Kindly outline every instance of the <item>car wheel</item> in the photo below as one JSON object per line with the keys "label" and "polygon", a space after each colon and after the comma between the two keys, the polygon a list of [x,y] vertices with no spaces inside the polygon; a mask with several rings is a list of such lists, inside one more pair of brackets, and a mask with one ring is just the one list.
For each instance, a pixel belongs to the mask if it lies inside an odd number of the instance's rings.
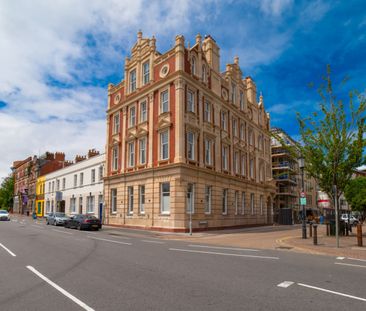
{"label": "car wheel", "polygon": [[81,231],[82,230],[81,225],[82,224],[78,224],[77,229]]}
{"label": "car wheel", "polygon": [[46,225],[49,225],[49,221],[47,219]]}

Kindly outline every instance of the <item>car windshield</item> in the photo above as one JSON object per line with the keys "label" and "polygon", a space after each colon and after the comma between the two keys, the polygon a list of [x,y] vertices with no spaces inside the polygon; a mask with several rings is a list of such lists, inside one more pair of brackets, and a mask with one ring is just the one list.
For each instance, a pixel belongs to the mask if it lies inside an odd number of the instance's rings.
{"label": "car windshield", "polygon": [[9,213],[5,210],[0,210],[0,214],[6,214]]}
{"label": "car windshield", "polygon": [[55,213],[55,216],[58,217],[65,217],[65,213]]}

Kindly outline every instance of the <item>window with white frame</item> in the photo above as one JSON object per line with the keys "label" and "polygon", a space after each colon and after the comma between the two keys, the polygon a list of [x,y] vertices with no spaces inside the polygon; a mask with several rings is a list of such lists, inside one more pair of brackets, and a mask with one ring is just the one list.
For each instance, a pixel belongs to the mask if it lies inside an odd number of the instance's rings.
{"label": "window with white frame", "polygon": [[228,206],[228,189],[223,189],[222,206],[222,214],[226,215],[227,214]]}
{"label": "window with white frame", "polygon": [[79,185],[82,186],[83,186],[84,174],[85,173],[81,172],[80,175]]}
{"label": "window with white frame", "polygon": [[238,214],[239,204],[239,191],[235,191],[234,198],[235,213],[236,215]]}
{"label": "window with white frame", "polygon": [[117,134],[119,132],[120,126],[120,117],[119,113],[118,113],[113,116],[113,134]]}
{"label": "window with white frame", "polygon": [[141,123],[147,121],[147,105],[146,100],[140,103],[140,121]]}
{"label": "window with white frame", "polygon": [[128,198],[128,214],[133,214],[133,203],[134,197],[133,188],[132,186],[128,186],[127,188]]}
{"label": "window with white frame", "polygon": [[145,61],[147,62],[143,63],[143,83],[144,85],[148,83],[149,83],[150,77],[150,65],[149,61]]}
{"label": "window with white frame", "polygon": [[96,196],[88,196],[87,199],[87,213],[94,213],[95,197]]}
{"label": "window with white frame", "polygon": [[242,176],[246,176],[246,157],[247,156],[243,155],[241,157],[241,174]]}
{"label": "window with white frame", "polygon": [[232,121],[232,135],[235,137],[237,137],[237,119],[233,118]]}
{"label": "window with white frame", "polygon": [[242,123],[240,126],[240,140],[245,140],[244,136],[245,134],[245,125]]}
{"label": "window with white frame", "polygon": [[168,130],[167,130],[160,133],[160,159],[163,160],[167,160],[169,157],[169,137]]}
{"label": "window with white frame", "polygon": [[190,90],[188,90],[187,93],[187,111],[189,112],[193,112],[194,114],[195,110],[195,99],[194,92]]}
{"label": "window with white frame", "polygon": [[51,190],[51,182],[49,182],[48,184],[49,188],[48,186],[48,191],[50,194]]}
{"label": "window with white frame", "polygon": [[164,214],[169,214],[170,212],[170,184],[169,182],[165,182],[160,184],[160,199],[161,213]]}
{"label": "window with white frame", "polygon": [[136,71],[135,69],[131,71],[130,74],[130,92],[134,92],[136,89]]}
{"label": "window with white frame", "polygon": [[117,213],[117,189],[111,189],[111,213]]}
{"label": "window with white frame", "polygon": [[56,191],[55,190],[55,181],[52,181],[52,192]]}
{"label": "window with white frame", "polygon": [[146,162],[146,138],[144,137],[139,140],[139,164],[145,164]]}
{"label": "window with white frame", "polygon": [[232,84],[231,91],[231,98],[232,104],[234,104],[235,106],[236,102],[236,86],[233,82]]}
{"label": "window with white frame", "polygon": [[118,146],[114,146],[112,150],[112,169],[113,171],[117,171],[118,169]]}
{"label": "window with white frame", "polygon": [[76,213],[76,199],[77,198],[73,197],[71,198],[70,199],[70,211],[72,214]]}
{"label": "window with white frame", "polygon": [[79,198],[79,212],[80,214],[83,213],[83,198],[81,195]]}
{"label": "window with white frame", "polygon": [[204,210],[205,214],[209,214],[211,213],[212,199],[212,186],[208,185],[207,185],[205,187],[205,201]]}
{"label": "window with white frame", "polygon": [[194,213],[194,184],[190,183],[188,183],[187,188],[187,204],[186,209],[187,207],[187,213],[192,214]]}
{"label": "window with white frame", "polygon": [[104,166],[100,165],[98,170],[99,180],[100,182],[103,178],[103,167]]}
{"label": "window with white frame", "polygon": [[250,178],[254,178],[254,159],[250,159],[249,167],[250,169]]}
{"label": "window with white frame", "polygon": [[240,109],[243,110],[244,110],[244,95],[243,91],[240,91]]}
{"label": "window with white frame", "polygon": [[227,113],[223,111],[221,113],[221,125],[223,130],[227,130]]}
{"label": "window with white frame", "polygon": [[259,201],[260,205],[260,214],[263,215],[263,195],[260,195],[260,203]]}
{"label": "window with white frame", "polygon": [[50,206],[50,202],[48,199],[46,202],[46,213],[50,213],[51,211]]}
{"label": "window with white frame", "polygon": [[130,127],[135,126],[136,122],[136,108],[135,106],[131,106],[129,109],[129,125]]}
{"label": "window with white frame", "polygon": [[235,174],[239,174],[239,153],[240,152],[236,151],[234,153],[233,165],[234,163],[234,172]]}
{"label": "window with white frame", "polygon": [[77,187],[77,174],[74,174],[74,187]]}
{"label": "window with white frame", "polygon": [[224,170],[228,170],[228,151],[229,153],[228,148],[227,146],[223,146],[222,149],[222,169]]}
{"label": "window with white frame", "polygon": [[250,196],[250,202],[251,214],[254,215],[255,209],[254,193],[251,193]]}
{"label": "window with white frame", "polygon": [[130,167],[134,167],[135,165],[135,142],[133,141],[134,142],[129,142],[128,145],[128,166]]}
{"label": "window with white frame", "polygon": [[144,214],[145,212],[145,185],[139,185],[139,210],[140,214]]}
{"label": "window with white frame", "polygon": [[246,203],[245,198],[245,192],[242,192],[242,196],[241,200],[242,198],[241,207],[241,214],[244,215],[245,211],[245,207]]}
{"label": "window with white frame", "polygon": [[213,165],[212,156],[212,140],[206,138],[204,142],[205,148],[205,164],[208,165]]}
{"label": "window with white frame", "polygon": [[211,109],[212,111],[211,107],[211,103],[209,101],[205,101],[204,106],[204,121],[207,122],[211,123],[211,114],[212,116]]}
{"label": "window with white frame", "polygon": [[187,156],[189,160],[195,160],[195,137],[194,133],[191,132],[187,132]]}
{"label": "window with white frame", "polygon": [[62,181],[62,189],[65,190],[66,186],[66,178],[63,178]]}
{"label": "window with white frame", "polygon": [[56,191],[59,191],[60,189],[60,181],[58,178],[56,181]]}
{"label": "window with white frame", "polygon": [[95,174],[96,176],[95,172],[96,174],[95,169],[92,169],[91,172],[91,183],[95,183],[96,178]]}
{"label": "window with white frame", "polygon": [[169,101],[168,94],[169,96],[168,90],[166,90],[160,93],[160,113],[164,113],[169,111]]}

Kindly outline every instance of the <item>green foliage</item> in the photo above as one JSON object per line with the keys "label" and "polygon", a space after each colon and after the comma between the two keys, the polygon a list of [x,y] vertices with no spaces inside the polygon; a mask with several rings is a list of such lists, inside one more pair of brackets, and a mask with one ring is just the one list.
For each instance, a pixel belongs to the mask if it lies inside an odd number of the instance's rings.
{"label": "green foliage", "polygon": [[316,179],[321,189],[334,199],[333,192],[333,185],[336,185],[338,190],[337,197],[341,195],[350,181],[354,170],[366,162],[363,153],[363,149],[365,146],[365,139],[363,138],[365,131],[365,116],[366,104],[365,97],[357,92],[353,91],[349,92],[349,112],[347,112],[342,101],[337,99],[333,91],[330,73],[330,65],[327,68],[327,74],[323,79],[326,85],[320,85],[318,91],[321,98],[320,107],[320,112],[306,118],[302,118],[298,112],[297,116],[302,140],[302,144],[298,146],[300,152],[305,159],[305,169],[309,175]]}
{"label": "green foliage", "polygon": [[7,210],[12,207],[13,196],[14,186],[14,180],[13,176],[8,176],[10,177],[5,178],[2,183],[0,187],[0,209],[7,209]]}
{"label": "green foliage", "polygon": [[353,211],[357,211],[365,213],[366,211],[366,177],[358,177],[358,178],[351,180],[345,189],[345,196],[348,203],[351,204],[351,207]]}

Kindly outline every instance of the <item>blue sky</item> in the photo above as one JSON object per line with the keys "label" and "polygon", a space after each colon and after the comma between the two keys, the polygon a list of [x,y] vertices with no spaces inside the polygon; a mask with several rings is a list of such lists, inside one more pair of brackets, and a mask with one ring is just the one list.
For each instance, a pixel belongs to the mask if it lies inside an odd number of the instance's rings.
{"label": "blue sky", "polygon": [[103,151],[105,143],[105,114],[108,83],[118,83],[123,77],[124,61],[136,39],[136,33],[140,28],[144,36],[156,35],[158,51],[164,52],[173,46],[175,35],[182,34],[192,44],[197,33],[213,35],[220,47],[222,69],[238,55],[244,76],[251,75],[257,83],[257,89],[263,93],[266,110],[270,112],[272,126],[281,127],[298,139],[298,128],[295,116],[296,111],[304,115],[316,110],[319,99],[316,91],[308,88],[310,82],[319,83],[327,65],[331,64],[335,87],[346,76],[350,77],[347,88],[341,89],[340,96],[344,96],[348,87],[365,92],[366,80],[366,2],[361,0],[351,1],[295,1],[289,0],[227,1],[211,0],[163,1],[79,0],[47,1],[5,0],[0,3],[0,151],[0,177],[6,176],[13,161],[49,151],[65,151],[67,159],[73,159],[76,154],[85,154],[88,149],[94,148]]}

